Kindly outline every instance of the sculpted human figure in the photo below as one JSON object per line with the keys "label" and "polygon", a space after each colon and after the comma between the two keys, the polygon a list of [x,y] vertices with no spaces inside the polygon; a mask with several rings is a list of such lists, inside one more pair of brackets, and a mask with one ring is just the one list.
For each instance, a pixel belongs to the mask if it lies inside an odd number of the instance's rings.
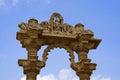
{"label": "sculpted human figure", "polygon": [[54,26],[54,30],[56,31],[60,31],[60,27],[59,24],[60,26],[59,18],[56,17],[55,19]]}

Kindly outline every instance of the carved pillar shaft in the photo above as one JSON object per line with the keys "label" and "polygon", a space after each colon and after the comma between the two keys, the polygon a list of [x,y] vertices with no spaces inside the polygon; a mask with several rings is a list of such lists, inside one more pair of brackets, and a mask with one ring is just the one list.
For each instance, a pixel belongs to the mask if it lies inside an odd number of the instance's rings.
{"label": "carved pillar shaft", "polygon": [[81,77],[78,79],[83,80],[90,80],[90,77],[86,78],[81,78]]}
{"label": "carved pillar shaft", "polygon": [[[40,65],[41,63],[37,61],[39,61],[38,58],[37,53],[38,49],[35,47],[33,48],[29,47],[31,48],[27,48],[28,54],[28,61],[30,61],[29,66],[27,66],[31,68],[26,72],[26,80],[38,80],[36,79],[38,72],[39,74],[39,70],[37,70],[38,66],[37,64],[39,63]],[[39,67],[41,70],[40,66]]]}
{"label": "carved pillar shaft", "polygon": [[83,74],[81,75],[80,75],[79,79],[82,80],[90,80],[90,75],[88,74]]}
{"label": "carved pillar shaft", "polygon": [[92,72],[87,71],[89,72],[85,71],[79,71],[75,74],[77,74],[79,78],[79,80],[90,80],[90,75],[91,77]]}
{"label": "carved pillar shaft", "polygon": [[87,60],[88,59],[88,55],[89,49],[85,49],[87,48],[83,49],[79,49],[81,50],[77,51],[78,57],[78,62],[82,61],[83,60]]}
{"label": "carved pillar shaft", "polygon": [[28,53],[28,60],[38,60],[37,51],[39,51],[35,48],[29,48],[27,49]]}
{"label": "carved pillar shaft", "polygon": [[30,72],[26,74],[26,80],[38,80],[36,79],[37,75],[35,72],[34,72]]}
{"label": "carved pillar shaft", "polygon": [[90,61],[92,60],[88,59],[88,55],[87,57],[88,53],[89,50],[87,49],[83,50],[85,49],[78,51],[78,58],[79,62],[78,60],[79,65],[78,63],[79,68],[76,72],[80,80],[90,80],[90,77],[91,73],[89,67]]}
{"label": "carved pillar shaft", "polygon": [[83,51],[80,51],[78,54],[78,59],[79,61],[83,59],[87,59],[87,52]]}

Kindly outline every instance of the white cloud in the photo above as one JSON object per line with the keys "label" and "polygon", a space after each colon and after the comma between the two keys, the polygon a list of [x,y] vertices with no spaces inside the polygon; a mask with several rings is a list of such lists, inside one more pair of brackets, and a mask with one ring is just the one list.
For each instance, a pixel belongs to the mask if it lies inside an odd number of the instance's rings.
{"label": "white cloud", "polygon": [[[50,74],[42,76],[38,75],[37,78],[37,80],[78,80],[78,76],[77,78],[76,75],[73,75],[73,71],[72,71],[68,69],[64,69],[60,70],[61,71],[57,74],[59,75],[54,76],[56,75]],[[26,80],[26,77],[22,77],[24,78],[21,78],[21,80]]]}
{"label": "white cloud", "polygon": [[26,80],[26,77],[25,76],[20,79],[22,80]]}
{"label": "white cloud", "polygon": [[111,79],[107,77],[103,77],[100,75],[96,76],[94,76],[90,79],[93,80],[111,80]]}
{"label": "white cloud", "polygon": [[55,76],[52,74],[48,74],[50,75],[46,75],[42,77],[40,76],[37,77],[37,80],[55,80]]}
{"label": "white cloud", "polygon": [[0,0],[0,6],[1,6],[5,5],[5,0]]}
{"label": "white cloud", "polygon": [[[59,75],[57,75],[50,74],[42,76],[38,75],[37,78],[37,80],[79,80],[79,79],[74,73],[73,75],[73,71],[68,69],[64,69],[60,70],[61,71],[57,74]],[[98,76],[94,76],[90,79],[93,80],[112,80],[110,78],[106,78],[99,75]],[[22,77],[24,78],[21,78],[21,80],[26,80],[26,77]]]}
{"label": "white cloud", "polygon": [[68,78],[72,77],[71,76],[71,70],[66,69],[62,69],[59,73],[58,77],[59,79],[60,80],[70,80]]}

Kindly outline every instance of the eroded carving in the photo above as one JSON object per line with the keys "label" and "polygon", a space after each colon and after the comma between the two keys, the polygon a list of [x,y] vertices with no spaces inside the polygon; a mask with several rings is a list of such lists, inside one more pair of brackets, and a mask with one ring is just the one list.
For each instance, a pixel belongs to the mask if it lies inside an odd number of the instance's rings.
{"label": "eroded carving", "polygon": [[42,28],[44,32],[48,32],[52,30],[51,29],[49,23],[46,21],[44,21],[40,23],[40,25]]}
{"label": "eroded carving", "polygon": [[33,18],[28,21],[28,25],[30,29],[39,29],[40,27],[38,23],[38,20],[37,20]]}
{"label": "eroded carving", "polygon": [[18,32],[25,33],[26,33],[28,29],[28,24],[27,24],[23,22],[22,23],[18,25],[20,29],[20,31]]}

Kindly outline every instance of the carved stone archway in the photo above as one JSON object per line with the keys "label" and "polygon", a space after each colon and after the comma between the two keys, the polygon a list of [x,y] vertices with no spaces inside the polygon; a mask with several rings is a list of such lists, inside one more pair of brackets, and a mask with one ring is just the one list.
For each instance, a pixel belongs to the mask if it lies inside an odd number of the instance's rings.
{"label": "carved stone archway", "polygon": [[[20,31],[17,32],[17,40],[19,40],[22,45],[23,48],[27,48],[26,49],[28,52],[28,59],[19,59],[18,62],[19,66],[22,66],[24,70],[24,74],[26,74],[26,80],[36,80],[36,77],[39,73],[43,66],[44,68],[46,63],[48,52],[51,50],[49,49],[58,48],[64,48],[69,53],[70,59],[69,57],[71,64],[71,68],[76,71],[76,73],[80,79],[81,80],[90,80],[90,77],[92,73],[92,71],[96,69],[96,65],[95,63],[91,63],[91,59],[88,58],[87,55],[90,49],[96,49],[99,44],[101,40],[101,39],[94,38],[94,35],[92,31],[90,30],[84,30],[84,25],[80,23],[77,24],[73,27],[72,25],[65,23],[64,24],[63,17],[58,13],[53,13],[51,16],[49,21],[44,21],[40,23],[38,23],[38,20],[31,18],[33,19],[28,20],[28,23],[24,23],[19,24]],[[43,46],[45,45],[49,46],[45,49],[43,54],[42,55],[42,60],[38,60],[37,52],[38,52],[42,45]],[[78,56],[78,62],[75,62],[74,60],[74,56],[73,52],[76,52]]]}

